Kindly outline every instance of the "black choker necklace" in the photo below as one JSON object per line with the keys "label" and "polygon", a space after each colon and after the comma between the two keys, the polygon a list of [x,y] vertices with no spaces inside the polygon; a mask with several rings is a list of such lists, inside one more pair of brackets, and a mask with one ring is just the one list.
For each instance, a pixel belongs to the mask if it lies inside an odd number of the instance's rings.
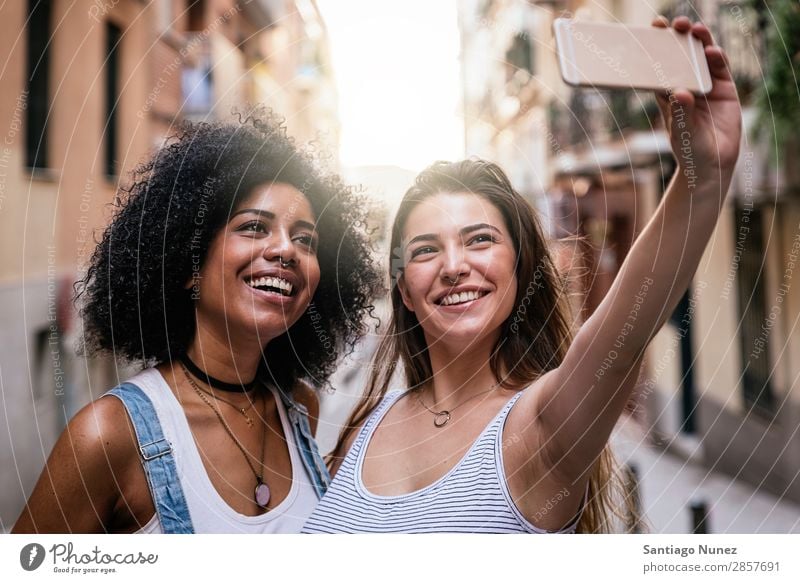
{"label": "black choker necklace", "polygon": [[250,382],[245,384],[227,383],[211,376],[207,373],[199,368],[188,356],[188,354],[182,354],[180,359],[186,367],[195,377],[216,389],[227,392],[244,393],[252,390],[256,382],[255,378]]}

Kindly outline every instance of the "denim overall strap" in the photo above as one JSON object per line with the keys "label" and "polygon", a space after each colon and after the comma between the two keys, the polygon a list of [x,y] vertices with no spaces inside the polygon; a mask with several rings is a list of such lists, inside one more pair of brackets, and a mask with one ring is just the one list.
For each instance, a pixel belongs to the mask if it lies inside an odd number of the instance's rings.
{"label": "denim overall strap", "polygon": [[330,475],[326,465],[319,451],[318,446],[311,432],[308,416],[308,411],[305,406],[295,401],[279,387],[278,392],[285,407],[292,427],[293,433],[302,461],[312,481],[317,494],[320,498],[324,495],[331,481]]}
{"label": "denim overall strap", "polygon": [[148,396],[137,385],[130,383],[123,383],[105,394],[120,398],[127,411],[135,430],[143,467],[147,476],[150,491],[162,530],[164,534],[193,534],[194,530],[187,504],[177,471],[172,445],[165,437],[154,407]]}

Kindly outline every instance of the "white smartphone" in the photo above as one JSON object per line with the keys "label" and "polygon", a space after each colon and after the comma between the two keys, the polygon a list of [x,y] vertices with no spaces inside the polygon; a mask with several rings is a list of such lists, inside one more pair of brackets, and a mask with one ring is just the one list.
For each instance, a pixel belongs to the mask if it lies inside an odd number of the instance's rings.
{"label": "white smartphone", "polygon": [[655,90],[685,89],[700,95],[708,93],[713,86],[702,42],[690,33],[679,33],[670,28],[644,27],[631,27],[619,24],[596,23],[564,18],[554,20],[554,30],[560,69],[563,80],[571,86]]}

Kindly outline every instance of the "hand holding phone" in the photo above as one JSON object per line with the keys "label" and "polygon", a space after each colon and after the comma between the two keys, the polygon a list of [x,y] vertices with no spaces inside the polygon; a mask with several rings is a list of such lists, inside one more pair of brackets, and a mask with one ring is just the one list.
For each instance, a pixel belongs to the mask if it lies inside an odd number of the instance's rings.
{"label": "hand holding phone", "polygon": [[[632,67],[631,63],[641,63],[640,57],[612,51],[608,47],[621,45],[597,40],[607,37],[607,31],[599,37],[586,37],[592,31],[584,31],[584,35],[575,35],[576,28],[568,32],[597,60],[571,60],[578,66],[566,71],[566,80],[577,85],[654,89],[681,178],[691,188],[701,187],[715,205],[720,195],[726,192],[739,155],[742,131],[741,106],[724,51],[716,45],[708,28],[703,23],[692,23],[687,17],[678,17],[671,22],[660,16],[653,23],[652,32],[673,35],[686,44],[680,50],[663,36],[651,37],[643,33],[636,33],[655,40],[636,45],[641,53],[645,44],[651,47],[643,67]],[[683,63],[680,67],[668,69],[676,73],[674,77],[656,72],[657,83],[653,83],[653,63]],[[591,67],[598,60],[603,60],[605,70],[601,73]],[[563,44],[558,46],[560,60],[563,49],[570,49]],[[563,59],[563,63],[570,67],[570,59]],[[664,49],[671,47],[672,55]]]}
{"label": "hand holding phone", "polygon": [[713,86],[705,55],[703,43],[691,33],[681,33],[672,28],[648,27],[630,27],[620,24],[597,23],[563,18],[554,21],[554,29],[561,73],[565,82],[574,86],[601,88],[621,88],[666,91],[676,89],[686,89],[697,95],[707,94]]}

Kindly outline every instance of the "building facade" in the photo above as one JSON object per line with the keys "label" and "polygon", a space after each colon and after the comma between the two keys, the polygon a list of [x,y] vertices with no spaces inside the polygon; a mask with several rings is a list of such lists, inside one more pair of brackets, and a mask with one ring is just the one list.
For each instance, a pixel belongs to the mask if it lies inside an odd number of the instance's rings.
{"label": "building facade", "polygon": [[746,134],[731,191],[692,285],[647,352],[644,369],[632,409],[649,430],[652,442],[714,470],[719,470],[786,499],[800,502],[800,389],[797,382],[800,353],[796,323],[800,313],[798,284],[792,282],[800,244],[796,142],[775,140],[771,133],[754,131],[766,122],[758,112],[758,88],[770,74],[766,48],[777,24],[758,3],[715,0],[662,2],[656,6],[625,0],[559,1],[461,0],[467,153],[488,157],[508,169],[516,186],[544,211],[554,238],[575,237],[556,245],[563,268],[574,273],[575,309],[580,321],[592,313],[607,292],[635,238],[653,214],[675,167],[654,99],[644,92],[571,89],[559,79],[550,25],[559,15],[648,26],[657,11],[670,17],[683,14],[707,23],[728,53],[744,109]]}
{"label": "building facade", "polygon": [[92,254],[97,236],[109,219],[114,196],[132,168],[173,133],[182,120],[228,120],[234,107],[246,112],[250,104],[264,103],[286,118],[290,133],[302,144],[323,136],[314,148],[335,148],[338,138],[335,91],[330,69],[325,27],[313,0],[159,0],[148,2],[137,0],[25,0],[0,6],[0,53],[3,57],[0,115],[3,144],[0,151],[0,340],[0,386],[5,414],[0,424],[0,531],[11,529],[53,445],[69,418],[81,407],[127,376],[129,372],[110,360],[79,358],[81,327],[72,303],[74,285]]}

